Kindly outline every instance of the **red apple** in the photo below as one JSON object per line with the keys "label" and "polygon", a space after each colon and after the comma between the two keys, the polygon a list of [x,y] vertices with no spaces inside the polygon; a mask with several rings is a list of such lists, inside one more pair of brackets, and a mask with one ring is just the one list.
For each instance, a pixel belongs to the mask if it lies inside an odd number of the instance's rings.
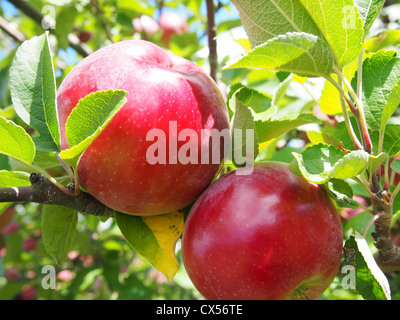
{"label": "red apple", "polygon": [[11,207],[7,209],[4,212],[0,213],[0,233],[2,232],[5,227],[9,224],[13,217],[15,213],[15,207]]}
{"label": "red apple", "polygon": [[136,32],[143,32],[148,35],[152,35],[156,33],[160,28],[159,24],[151,17],[147,15],[141,15],[141,16],[132,20],[132,24]]}
{"label": "red apple", "polygon": [[80,184],[92,195],[111,208],[127,214],[142,215],[151,215],[167,213],[181,208],[193,202],[212,180],[220,165],[214,161],[183,164],[180,160],[175,165],[172,157],[167,159],[166,163],[157,163],[149,162],[146,153],[156,140],[148,141],[148,134],[153,128],[166,135],[165,145],[167,151],[175,143],[178,151],[186,142],[178,140],[169,129],[176,125],[176,133],[189,129],[196,133],[199,148],[210,145],[210,137],[200,133],[229,128],[228,112],[223,97],[214,81],[194,63],[165,51],[153,43],[141,40],[127,40],[104,47],[83,60],[69,73],[62,83],[58,91],[58,112],[61,131],[61,146],[64,150],[68,145],[65,133],[65,124],[69,115],[80,99],[97,90],[122,89],[128,91],[127,102],[104,130],[85,151],[79,163],[78,172]]}
{"label": "red apple", "polygon": [[60,281],[65,282],[71,281],[74,277],[74,275],[72,271],[67,269],[63,270],[61,270],[57,275],[57,277]]}
{"label": "red apple", "polygon": [[20,294],[18,295],[17,300],[36,300],[38,295],[37,289],[34,287],[30,285],[25,285],[22,290]]}
{"label": "red apple", "polygon": [[19,226],[18,222],[14,221],[11,221],[7,226],[6,225],[2,231],[3,236],[4,235],[9,235],[18,232],[20,227]]}
{"label": "red apple", "polygon": [[13,266],[7,269],[6,268],[5,274],[5,278],[9,280],[20,280],[21,278],[21,273],[17,266]]}
{"label": "red apple", "polygon": [[286,164],[273,162],[256,165],[252,174],[239,175],[234,171],[223,176],[216,181],[200,196],[193,206],[188,216],[183,233],[182,246],[183,261],[188,274],[196,288],[208,299],[248,300],[314,299],[321,295],[333,280],[339,269],[341,261],[343,235],[339,216],[331,200],[321,188],[292,173]]}
{"label": "red apple", "polygon": [[188,26],[186,21],[183,17],[178,14],[174,12],[166,12],[162,13],[159,19],[159,24],[161,28],[162,32],[161,40],[163,41],[164,45],[168,46],[170,42],[171,38],[174,34],[181,35],[188,32]]}
{"label": "red apple", "polygon": [[81,31],[78,33],[78,37],[80,41],[80,42],[85,43],[87,43],[92,37],[92,33],[87,31]]}
{"label": "red apple", "polygon": [[25,239],[23,243],[23,248],[24,250],[29,252],[30,251],[34,251],[36,249],[38,242],[38,240],[36,238],[30,237],[26,239]]}

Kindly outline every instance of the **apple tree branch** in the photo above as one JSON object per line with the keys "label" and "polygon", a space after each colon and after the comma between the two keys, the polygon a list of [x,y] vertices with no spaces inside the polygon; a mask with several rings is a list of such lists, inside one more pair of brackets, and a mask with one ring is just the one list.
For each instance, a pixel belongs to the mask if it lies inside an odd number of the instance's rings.
{"label": "apple tree branch", "polygon": [[0,188],[0,202],[5,202],[22,203],[31,202],[50,205],[59,205],[78,211],[83,214],[108,217],[113,217],[113,210],[104,205],[88,193],[81,191],[79,193],[67,194],[61,190],[42,174],[32,173],[29,178],[31,183],[31,186],[15,187],[10,187]]}

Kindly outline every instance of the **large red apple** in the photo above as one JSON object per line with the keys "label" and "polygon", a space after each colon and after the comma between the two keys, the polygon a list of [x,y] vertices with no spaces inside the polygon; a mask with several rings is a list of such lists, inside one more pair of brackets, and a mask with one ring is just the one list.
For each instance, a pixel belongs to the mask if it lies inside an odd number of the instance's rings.
{"label": "large red apple", "polygon": [[171,38],[174,34],[178,35],[182,35],[184,33],[188,32],[188,26],[186,20],[182,16],[176,13],[168,11],[169,12],[162,13],[159,19],[159,24],[161,28],[162,32],[161,40],[163,41],[164,45],[169,46]]}
{"label": "large red apple", "polygon": [[167,152],[173,144],[178,152],[187,141],[177,141],[177,136],[182,130],[191,129],[198,142],[199,150],[210,145],[210,136],[202,133],[213,129],[220,130],[229,128],[228,114],[224,99],[214,81],[195,64],[187,60],[167,52],[154,44],[143,40],[129,40],[110,45],[95,52],[75,66],[63,81],[58,91],[58,113],[61,130],[61,146],[63,150],[69,146],[65,133],[65,124],[69,115],[80,99],[97,90],[120,89],[128,91],[127,102],[104,130],[85,151],[78,165],[79,183],[92,195],[111,208],[125,213],[137,215],[151,215],[167,213],[181,208],[191,203],[211,182],[220,165],[214,161],[185,164],[179,161],[174,165],[173,156],[167,159],[167,163],[151,163],[146,155],[150,147],[156,143],[157,138],[148,139],[149,130],[155,129],[164,133],[166,138],[165,145]]}
{"label": "large red apple", "polygon": [[321,188],[292,173],[286,164],[274,162],[255,165],[254,171],[248,175],[238,175],[234,171],[223,176],[215,182],[197,199],[188,216],[183,233],[182,246],[183,261],[188,274],[196,288],[208,299],[249,299],[253,300],[270,299],[316,299],[329,286],[338,271],[341,259],[343,235],[339,216],[334,205]]}

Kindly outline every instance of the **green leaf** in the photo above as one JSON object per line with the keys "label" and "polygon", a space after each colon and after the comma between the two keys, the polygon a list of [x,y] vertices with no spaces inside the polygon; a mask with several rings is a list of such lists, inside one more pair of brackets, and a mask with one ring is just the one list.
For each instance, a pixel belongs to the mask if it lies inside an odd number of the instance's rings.
{"label": "green leaf", "polygon": [[388,48],[392,48],[398,46],[400,43],[400,30],[399,30],[393,29],[395,30],[384,30],[381,32],[377,34],[372,37],[370,37],[364,41],[364,47],[366,51],[372,52],[376,52],[382,49]]}
{"label": "green leaf", "polygon": [[6,187],[14,187],[27,186],[31,185],[29,178],[29,174],[25,172],[11,171],[4,170],[0,170],[0,186],[1,188]]}
{"label": "green leaf", "polygon": [[30,135],[21,127],[16,124],[12,121],[8,120],[1,116],[0,117],[0,153],[14,158],[25,163],[29,164],[33,162],[35,155],[35,146]]}
{"label": "green leaf", "polygon": [[400,160],[394,160],[391,164],[390,166],[392,170],[399,174],[400,174]]}
{"label": "green leaf", "polygon": [[59,266],[65,259],[70,249],[75,236],[77,223],[78,219],[78,215],[76,211],[61,206],[51,205],[45,205],[42,212],[41,221],[42,240],[46,250],[55,260]]}
{"label": "green leaf", "polygon": [[331,195],[334,200],[335,198],[336,204],[340,207],[345,207],[355,209],[359,207],[359,204],[354,200],[353,199],[353,191],[350,185],[344,180],[332,178],[326,184]]}
{"label": "green leaf", "polygon": [[302,4],[297,0],[256,0],[252,1],[244,0],[232,0],[238,11],[248,37],[252,46],[255,47],[264,43],[270,39],[289,32],[302,32],[318,36],[322,36],[321,32]]}
{"label": "green leaf", "polygon": [[[232,127],[233,161],[238,166],[236,156],[239,152],[240,158],[245,157],[245,158],[250,157],[254,160],[257,156],[259,152],[258,147],[258,140],[253,116],[249,108],[246,104],[252,99],[254,91],[243,86],[233,95],[232,99],[234,102],[234,109],[235,111],[233,119]],[[247,145],[252,142],[252,147]],[[242,166],[242,163],[238,164]]]}
{"label": "green leaf", "polygon": [[318,118],[311,114],[301,113],[303,114],[298,114],[290,115],[280,118],[276,119],[272,119],[265,121],[257,121],[255,122],[258,139],[259,143],[266,142],[278,137],[283,134],[291,130],[303,125],[313,123],[318,124],[321,122]]}
{"label": "green leaf", "polygon": [[72,111],[66,122],[66,134],[70,148],[62,151],[59,156],[66,162],[75,167],[80,157],[85,150],[102,131],[126,102],[126,98],[127,92],[122,90],[107,90],[94,92],[81,99],[77,105]]}
{"label": "green leaf", "polygon": [[56,102],[56,87],[55,78],[51,54],[46,33],[40,36],[31,38],[23,43],[18,49],[10,70],[10,90],[14,108],[21,119],[30,126],[37,130],[40,136],[34,139],[37,149],[44,151],[59,151],[60,141],[59,123],[58,122]]}
{"label": "green leaf", "polygon": [[[30,175],[28,173],[15,171],[0,170],[0,188],[7,187],[18,187],[27,186],[31,185],[29,178]],[[6,202],[0,202],[0,214],[9,207],[12,203]]]}
{"label": "green leaf", "polygon": [[390,92],[388,97],[386,103],[383,108],[382,113],[380,128],[380,130],[384,130],[387,123],[399,105],[400,103],[400,82],[398,82],[392,89]]}
{"label": "green leaf", "polygon": [[355,236],[351,236],[345,243],[345,253],[353,255],[350,257],[354,264],[356,276],[356,291],[362,295],[364,299],[371,300],[391,300],[390,286],[386,277],[379,267],[378,267],[365,239],[360,234],[356,232]]}
{"label": "green leaf", "polygon": [[[286,97],[287,90],[289,89],[290,85],[291,84],[295,74],[289,73],[285,79],[281,80],[281,82],[276,90],[273,95],[272,104],[272,106],[270,113],[272,115],[276,114],[277,110],[279,107],[280,101],[284,99],[284,97]],[[288,74],[285,72],[278,72],[277,75],[282,74]],[[262,120],[266,120],[269,118],[263,118],[265,119],[260,119]],[[272,110],[274,113],[271,112]]]}
{"label": "green leaf", "polygon": [[[231,87],[233,91],[229,98],[228,105],[233,112],[235,112],[235,107],[236,99],[239,99],[239,101],[249,107],[252,114],[255,120],[265,120],[274,114],[274,108],[272,108],[272,102],[271,98],[260,92],[252,88],[248,88],[241,84],[237,84]],[[235,93],[239,93],[233,99]],[[239,89],[243,88],[243,90]]]}
{"label": "green leaf", "polygon": [[[400,151],[400,124],[389,124],[385,127],[383,141],[382,152],[386,153],[389,158],[396,156]],[[374,153],[378,153],[379,137],[381,131],[371,131],[371,137],[374,147]]]}
{"label": "green leaf", "polygon": [[385,1],[383,0],[354,0],[354,5],[357,7],[363,22],[364,36],[365,37],[379,13]]}
{"label": "green leaf", "polygon": [[363,22],[352,0],[344,0],[340,1],[332,0],[258,0],[251,1],[241,0],[234,0],[232,1],[238,10],[246,32],[253,47],[258,46],[275,37],[292,32],[312,34],[325,42],[324,49],[329,47],[330,55],[335,56],[338,63],[344,66],[357,58],[362,49],[363,29]]}
{"label": "green leaf", "polygon": [[335,55],[337,61],[344,66],[356,59],[359,55],[362,49],[363,29],[363,23],[357,10],[354,6],[353,0],[344,0],[340,1],[334,0],[300,0],[316,24]]}
{"label": "green leaf", "polygon": [[303,76],[311,77],[330,76],[334,62],[334,58],[329,47],[323,39],[315,35],[302,32],[290,32],[283,35],[278,36],[269,40],[265,43],[256,47],[237,61],[230,62],[226,68],[258,68],[276,70],[290,72]]}
{"label": "green leaf", "polygon": [[382,153],[376,156],[374,155],[370,155],[369,167],[369,171],[371,172],[375,172],[379,167],[386,159],[387,158],[387,154],[386,153]]}
{"label": "green leaf", "polygon": [[326,144],[319,144],[306,148],[302,154],[297,153],[293,153],[302,174],[307,180],[319,184],[326,183],[330,178],[343,179],[351,178],[355,177],[366,169],[369,163],[369,154],[362,150],[352,151],[345,155],[340,149]]}
{"label": "green leaf", "polygon": [[[386,125],[386,121],[388,120],[388,115],[391,115],[392,111],[395,107],[397,90],[395,87],[398,84],[400,76],[400,60],[395,51],[393,50],[381,50],[364,60],[363,65],[363,76],[362,74],[363,88],[362,97],[364,104],[364,110],[368,128],[372,130],[378,130]],[[392,97],[393,101],[387,106],[390,95],[394,88],[396,91]],[[352,85],[355,89],[356,85],[357,73],[352,81]]]}
{"label": "green leaf", "polygon": [[145,257],[155,268],[164,273],[170,282],[180,267],[176,259],[175,252],[175,246],[183,231],[183,213],[179,211],[174,213],[154,216],[137,216],[125,214],[114,211],[114,216],[116,220],[117,224],[126,240],[135,251]]}

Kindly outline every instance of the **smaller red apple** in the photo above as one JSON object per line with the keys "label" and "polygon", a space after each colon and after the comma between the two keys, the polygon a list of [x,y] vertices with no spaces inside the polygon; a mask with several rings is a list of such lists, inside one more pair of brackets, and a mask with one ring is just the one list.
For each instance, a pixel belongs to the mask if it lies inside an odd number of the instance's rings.
{"label": "smaller red apple", "polygon": [[188,32],[188,26],[186,21],[183,17],[178,14],[174,12],[166,12],[160,15],[159,24],[161,28],[162,32],[161,39],[164,45],[168,47],[172,36],[175,34],[177,35],[181,35]]}
{"label": "smaller red apple", "polygon": [[77,259],[78,258],[80,254],[78,250],[72,250],[74,251],[70,251],[68,254],[68,258],[73,261]]}
{"label": "smaller red apple", "polygon": [[13,207],[11,207],[7,209],[2,213],[0,213],[0,234],[4,228],[9,224],[13,217],[15,212],[15,208]]}
{"label": "smaller red apple", "polygon": [[18,222],[14,221],[12,221],[3,229],[2,234],[5,235],[9,235],[15,233],[19,230],[19,226]]}
{"label": "smaller red apple", "polygon": [[24,250],[29,252],[30,251],[34,251],[36,249],[38,242],[39,241],[35,238],[32,237],[25,239],[23,243],[23,248]]}
{"label": "smaller red apple", "polygon": [[73,279],[74,275],[72,271],[67,269],[60,271],[57,275],[57,277],[60,281],[65,282],[71,281]]}
{"label": "smaller red apple", "polygon": [[9,267],[11,268],[6,269],[5,274],[5,278],[9,280],[19,280],[21,278],[21,274],[19,268],[15,266]]}
{"label": "smaller red apple", "polygon": [[78,33],[78,37],[80,41],[80,42],[85,43],[87,43],[92,37],[92,33],[87,31],[81,31]]}
{"label": "smaller red apple", "polygon": [[37,289],[34,287],[30,285],[25,285],[27,286],[24,286],[20,294],[18,295],[17,300],[33,300],[37,299]]}
{"label": "smaller red apple", "polygon": [[135,31],[140,33],[143,32],[148,35],[152,35],[156,33],[160,28],[159,24],[151,17],[147,15],[141,15],[141,16],[132,20],[132,24],[135,30]]}

